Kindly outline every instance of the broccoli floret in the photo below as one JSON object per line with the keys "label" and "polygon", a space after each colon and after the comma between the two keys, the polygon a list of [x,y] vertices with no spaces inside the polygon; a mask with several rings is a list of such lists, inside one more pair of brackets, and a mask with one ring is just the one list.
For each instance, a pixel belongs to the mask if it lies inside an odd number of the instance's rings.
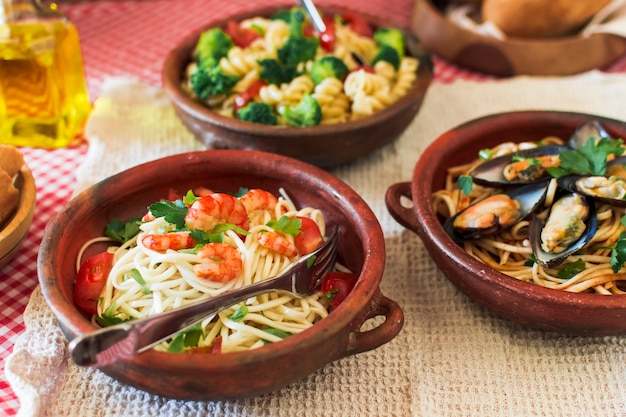
{"label": "broccoli floret", "polygon": [[290,17],[291,15],[289,10],[285,9],[280,9],[269,18],[272,20],[282,20],[289,24],[290,21]]}
{"label": "broccoli floret", "polygon": [[287,66],[296,65],[299,63],[309,61],[315,58],[319,44],[319,39],[316,37],[305,37],[303,33],[303,26],[305,19],[305,15],[302,9],[298,8],[293,8],[290,13],[290,19],[289,24],[290,28],[290,32],[284,44],[277,50],[277,54],[280,61]]}
{"label": "broccoli floret", "polygon": [[279,109],[280,113],[290,125],[301,127],[314,126],[319,125],[322,116],[321,112],[321,108],[317,100],[309,94],[305,94],[300,102],[294,106],[286,106]]}
{"label": "broccoli floret", "polygon": [[313,63],[310,72],[310,76],[314,83],[318,84],[326,78],[333,77],[342,80],[349,71],[347,65],[339,58],[335,56],[324,56]]}
{"label": "broccoli floret", "polygon": [[380,46],[387,45],[393,48],[397,51],[399,58],[403,58],[405,55],[405,43],[404,34],[400,30],[393,28],[378,28],[374,34],[374,39],[378,44]]}
{"label": "broccoli floret", "polygon": [[283,65],[275,59],[267,58],[258,61],[260,68],[260,78],[271,84],[279,85],[283,83],[288,83],[298,76],[299,72],[295,66],[291,65]]}
{"label": "broccoli floret", "polygon": [[197,62],[199,67],[214,66],[219,63],[220,59],[226,56],[228,52],[234,45],[232,38],[219,28],[213,28],[202,33],[197,43],[195,53]]}
{"label": "broccoli floret", "polygon": [[263,102],[252,102],[240,109],[237,113],[237,118],[245,121],[270,125],[277,125],[277,117],[271,106]]}
{"label": "broccoli floret", "polygon": [[383,44],[379,49],[376,55],[372,61],[372,66],[376,64],[377,62],[382,61],[386,61],[390,63],[397,70],[399,67],[400,62],[400,58],[397,51],[393,47]]}
{"label": "broccoli floret", "polygon": [[222,70],[220,66],[203,66],[205,67],[200,67],[190,76],[190,84],[193,91],[199,99],[205,99],[210,96],[214,96],[222,94],[228,94],[234,85],[239,81],[239,77],[225,74]]}

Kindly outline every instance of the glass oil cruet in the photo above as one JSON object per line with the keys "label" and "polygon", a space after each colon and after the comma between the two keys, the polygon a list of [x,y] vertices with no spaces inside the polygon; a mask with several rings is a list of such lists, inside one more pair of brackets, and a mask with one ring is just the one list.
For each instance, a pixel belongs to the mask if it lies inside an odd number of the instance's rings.
{"label": "glass oil cruet", "polygon": [[0,0],[0,143],[22,146],[57,148],[69,145],[81,131],[91,109],[84,73],[78,33],[76,27],[59,11],[54,3],[43,5],[40,0]]}

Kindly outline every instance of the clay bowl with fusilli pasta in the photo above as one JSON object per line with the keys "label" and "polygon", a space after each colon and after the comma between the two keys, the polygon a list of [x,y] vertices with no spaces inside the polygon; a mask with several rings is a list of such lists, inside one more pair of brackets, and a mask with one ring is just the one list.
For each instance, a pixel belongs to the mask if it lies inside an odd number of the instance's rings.
{"label": "clay bowl with fusilli pasta", "polygon": [[[320,167],[330,167],[355,160],[392,142],[402,133],[418,112],[433,77],[433,65],[428,53],[413,34],[384,19],[337,7],[319,7],[323,17],[336,17],[332,24],[334,42],[322,47],[320,42],[314,58],[294,64],[285,64],[291,55],[281,58],[276,51],[285,45],[290,34],[290,25],[279,19],[271,19],[279,12],[293,10],[293,4],[255,9],[210,24],[192,33],[175,46],[166,57],[162,73],[163,88],[167,92],[180,119],[198,139],[209,148],[254,149],[293,157]],[[230,37],[235,40],[228,52],[220,54],[218,70],[234,81],[225,90],[203,89],[192,84],[191,80],[201,72],[196,46],[203,33],[218,28],[231,36],[234,32],[228,28],[234,21],[248,33],[255,27],[256,39],[251,43],[239,42],[239,34]],[[402,34],[403,43],[398,62],[376,58],[382,48],[373,37],[378,28],[391,28]],[[333,77],[313,81],[309,70],[322,55],[333,55],[342,61],[347,71]],[[312,97],[319,107],[321,117],[314,117],[312,123],[286,113],[302,102],[304,96]],[[255,124],[245,117],[242,106],[250,101],[259,107],[270,107],[271,120]],[[260,66],[260,62],[272,59],[279,64],[281,75],[287,67],[296,66],[298,71],[276,81],[274,67]],[[310,39],[319,36],[311,29],[307,19],[303,31]]]}
{"label": "clay bowl with fusilli pasta", "polygon": [[[314,218],[325,236],[338,226],[338,247],[337,260],[356,276],[355,285],[337,307],[328,308],[318,292],[302,299],[288,293],[272,292],[245,300],[251,311],[236,319],[226,310],[221,310],[215,320],[220,322],[223,314],[231,321],[219,330],[220,340],[211,347],[198,344],[209,340],[209,334],[196,340],[192,350],[174,351],[155,348],[133,356],[120,357],[97,368],[119,381],[165,397],[188,400],[221,400],[263,395],[300,380],[314,390],[314,379],[306,380],[307,376],[330,362],[376,348],[394,338],[403,327],[403,312],[396,302],[384,296],[379,289],[385,263],[385,244],[382,230],[373,212],[355,191],[325,170],[286,156],[250,150],[207,150],[180,154],[145,163],[110,177],[79,194],[50,221],[42,240],[38,261],[38,274],[43,294],[67,339],[72,340],[99,328],[100,319],[111,315],[107,312],[96,315],[81,310],[78,291],[80,271],[77,260],[83,265],[104,254],[101,240],[109,221],[116,219],[123,222],[144,216],[154,202],[172,201],[172,190],[182,192],[209,188],[231,203],[240,187],[287,196],[284,201],[300,209],[320,210]],[[243,269],[229,283],[182,274],[187,261],[173,265],[163,258],[152,262],[159,277],[165,277],[164,268],[173,272],[174,281],[156,280],[144,261],[134,264],[135,255],[122,257],[131,258],[146,290],[135,293],[146,295],[134,305],[131,320],[144,305],[180,305],[199,288],[210,296],[210,290],[222,284],[235,284],[225,291],[245,285],[250,272],[256,277],[250,282],[258,282],[284,270],[272,273],[278,265],[289,266],[284,256],[256,246],[250,251],[242,251]],[[235,212],[235,206],[224,204],[214,218]],[[188,256],[190,252],[176,253],[171,249],[156,256]],[[91,301],[105,303],[106,295],[88,297]],[[384,318],[375,325],[369,321],[373,317]],[[135,280],[128,276],[120,281],[132,284]],[[250,214],[247,230],[251,232],[253,222]],[[172,295],[180,299],[175,304],[169,304]],[[280,329],[278,341],[271,332]],[[270,221],[262,220],[262,227],[269,227]],[[231,239],[224,235],[221,246]],[[247,320],[254,317],[261,321],[257,323]],[[260,339],[251,345],[250,337]],[[125,261],[117,257],[115,265]]]}
{"label": "clay bowl with fusilli pasta", "polygon": [[[434,205],[443,189],[456,189],[457,180],[448,178],[449,170],[478,160],[479,153],[503,143],[535,142],[551,136],[567,140],[577,127],[590,120],[598,120],[613,139],[626,139],[626,122],[588,114],[552,111],[521,111],[492,115],[470,121],[452,129],[435,139],[419,158],[415,166],[411,182],[396,183],[389,187],[386,194],[386,204],[392,216],[402,225],[418,234],[437,266],[460,291],[502,317],[529,327],[575,335],[597,336],[626,333],[626,297],[624,293],[623,270],[616,274],[609,265],[610,250],[602,243],[619,234],[619,229],[605,234],[570,256],[560,265],[561,269],[584,262],[580,269],[569,276],[556,274],[554,269],[539,267],[538,263],[533,261],[529,246],[523,241],[532,239],[522,230],[518,239],[509,246],[501,245],[487,257],[474,256],[481,251],[474,248],[486,248],[498,240],[489,238],[473,241],[458,242],[447,233],[443,225],[447,215]],[[623,211],[620,207],[607,207],[596,201],[596,211],[606,213],[602,218],[598,213],[598,234],[609,221],[618,229]],[[503,260],[504,256],[515,257],[515,265]],[[502,243],[512,242],[509,238],[499,234]],[[490,264],[484,263],[491,257]]]}

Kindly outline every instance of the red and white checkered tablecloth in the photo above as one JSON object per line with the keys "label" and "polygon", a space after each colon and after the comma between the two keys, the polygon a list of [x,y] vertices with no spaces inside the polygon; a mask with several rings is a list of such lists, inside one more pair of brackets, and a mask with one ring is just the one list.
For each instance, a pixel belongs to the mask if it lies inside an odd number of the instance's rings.
{"label": "red and white checkered tablecloth", "polygon": [[[76,25],[80,33],[86,74],[92,99],[97,98],[104,80],[108,77],[130,75],[154,85],[160,85],[161,65],[168,50],[192,29],[224,16],[236,13],[249,5],[249,1],[233,0],[227,2],[216,0],[136,0],[132,1],[93,1],[62,3],[60,7]],[[2,369],[17,337],[24,329],[22,314],[31,293],[38,283],[36,265],[39,246],[47,223],[69,199],[76,184],[75,171],[86,155],[87,144],[82,142],[63,149],[51,150],[32,148],[21,148],[27,163],[32,170],[37,183],[37,203],[33,224],[19,254],[0,273],[0,365]],[[404,26],[409,26],[412,0],[371,0],[358,3],[359,8],[371,14],[386,16]],[[488,81],[491,77],[464,70],[435,57],[436,76],[435,82],[447,83],[457,79]],[[19,402],[9,385],[3,373],[0,377],[0,415],[14,415],[19,408]],[[626,72],[626,56],[605,71],[609,72]],[[317,0],[318,4],[356,5],[348,0]],[[255,0],[255,5],[276,4],[271,0]]]}

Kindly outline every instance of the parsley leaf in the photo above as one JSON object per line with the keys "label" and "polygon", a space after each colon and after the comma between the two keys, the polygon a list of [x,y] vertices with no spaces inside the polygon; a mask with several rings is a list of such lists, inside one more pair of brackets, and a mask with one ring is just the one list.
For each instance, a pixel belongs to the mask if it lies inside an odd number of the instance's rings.
{"label": "parsley leaf", "polygon": [[183,195],[182,201],[186,206],[190,206],[194,203],[200,198],[196,196],[195,196],[192,190],[188,190],[187,194],[184,197]]}
{"label": "parsley leaf", "polygon": [[286,216],[282,216],[277,220],[272,220],[267,222],[267,226],[274,228],[292,236],[296,236],[300,233],[302,225],[302,221],[296,217],[290,218]]}
{"label": "parsley leaf", "polygon": [[176,200],[175,202],[163,201],[155,203],[149,206],[149,210],[155,218],[164,217],[167,222],[175,225],[177,229],[183,229],[185,226],[185,216],[187,213],[188,209],[181,200]]}
{"label": "parsley leaf", "polygon": [[[287,337],[292,335],[291,333],[287,332],[274,328],[268,328],[263,330],[268,333],[279,337],[283,339]],[[272,343],[270,341],[263,339],[264,344]]]}
{"label": "parsley leaf", "polygon": [[533,265],[538,263],[538,261],[534,253],[531,253],[531,255],[529,259],[525,261],[524,266],[532,267]]}
{"label": "parsley leaf", "polygon": [[622,139],[617,139],[601,138],[598,142],[591,136],[584,145],[577,149],[563,151],[559,157],[561,162],[559,167],[548,168],[548,172],[555,177],[570,174],[606,175],[606,163],[609,155],[621,155],[625,149],[622,145]]}
{"label": "parsley leaf", "polygon": [[564,279],[569,279],[581,272],[585,269],[585,262],[580,258],[574,262],[571,262],[563,265],[562,269],[559,270],[558,273],[559,278]]}
{"label": "parsley leaf", "polygon": [[614,273],[618,273],[622,268],[626,260],[626,232],[621,232],[619,237],[612,250],[610,264]]}
{"label": "parsley leaf", "polygon": [[481,160],[487,160],[491,158],[493,156],[494,152],[492,149],[484,149],[479,151],[478,155]]}
{"label": "parsley leaf", "polygon": [[457,186],[465,195],[469,195],[471,193],[473,186],[473,178],[470,176],[462,175],[458,177],[457,182]]}
{"label": "parsley leaf", "polygon": [[118,219],[114,219],[107,224],[105,230],[105,236],[106,236],[119,241],[123,243],[129,240],[139,233],[139,224],[140,218],[134,218],[129,221],[125,223]]}
{"label": "parsley leaf", "polygon": [[167,352],[174,353],[183,353],[185,347],[197,347],[200,340],[204,335],[202,330],[201,323],[198,323],[181,332],[177,333],[170,343],[168,347]]}

